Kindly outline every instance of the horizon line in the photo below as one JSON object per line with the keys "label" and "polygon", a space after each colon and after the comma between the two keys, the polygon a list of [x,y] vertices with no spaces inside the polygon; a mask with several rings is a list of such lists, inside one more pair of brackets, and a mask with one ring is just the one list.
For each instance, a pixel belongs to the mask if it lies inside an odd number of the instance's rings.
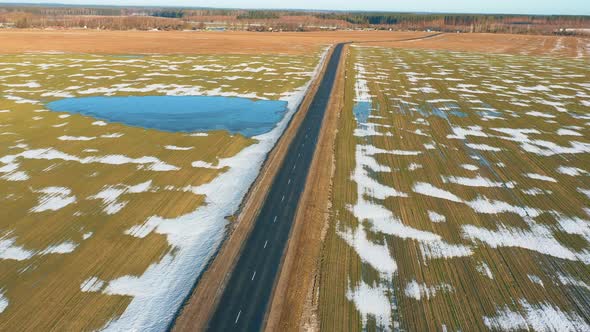
{"label": "horizon line", "polygon": [[322,12],[358,13],[381,13],[425,15],[430,14],[468,15],[499,15],[522,16],[558,16],[589,17],[590,13],[584,14],[545,14],[523,13],[493,12],[464,12],[430,11],[402,11],[370,9],[366,10],[358,9],[323,9],[301,8],[279,8],[257,7],[247,8],[249,7],[221,7],[199,6],[165,5],[130,5],[108,4],[97,4],[93,3],[79,4],[71,4],[56,2],[47,3],[35,2],[6,2],[0,1],[0,6],[7,5],[11,6],[26,5],[42,6],[81,7],[132,8],[164,8],[187,9],[216,10],[255,10],[278,11]]}

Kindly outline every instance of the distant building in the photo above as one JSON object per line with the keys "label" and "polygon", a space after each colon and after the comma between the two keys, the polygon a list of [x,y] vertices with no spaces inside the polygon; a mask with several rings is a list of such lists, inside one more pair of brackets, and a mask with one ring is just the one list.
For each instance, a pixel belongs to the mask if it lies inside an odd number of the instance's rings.
{"label": "distant building", "polygon": [[590,35],[590,29],[586,28],[568,28],[564,29],[561,29],[561,31],[569,34],[577,34]]}

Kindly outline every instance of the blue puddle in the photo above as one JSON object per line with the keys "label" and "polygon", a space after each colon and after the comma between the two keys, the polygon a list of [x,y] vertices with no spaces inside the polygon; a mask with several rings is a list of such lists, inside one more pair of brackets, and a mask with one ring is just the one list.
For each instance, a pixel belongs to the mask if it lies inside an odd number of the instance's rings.
{"label": "blue puddle", "polygon": [[353,112],[357,121],[358,122],[362,123],[366,123],[368,122],[368,118],[371,112],[371,103],[369,102],[358,102],[354,105]]}
{"label": "blue puddle", "polygon": [[283,117],[287,110],[287,102],[283,101],[254,100],[245,98],[210,96],[131,96],[129,97],[93,97],[69,98],[51,102],[46,105],[51,111],[80,114],[111,122],[121,123],[126,125],[173,132],[196,132],[218,130],[226,130],[232,133],[237,133],[250,137],[270,132]]}
{"label": "blue puddle", "polygon": [[468,116],[468,114],[461,111],[459,105],[452,103],[445,103],[446,109],[441,109],[429,104],[422,106],[418,108],[418,112],[423,116],[428,117],[431,115],[438,117],[445,120],[449,120],[449,114],[460,118],[464,118]]}

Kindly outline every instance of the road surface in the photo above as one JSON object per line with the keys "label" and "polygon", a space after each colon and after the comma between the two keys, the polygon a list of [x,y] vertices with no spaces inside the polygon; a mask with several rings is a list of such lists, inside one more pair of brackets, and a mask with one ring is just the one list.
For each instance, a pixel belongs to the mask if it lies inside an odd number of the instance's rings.
{"label": "road surface", "polygon": [[252,229],[213,315],[207,325],[208,331],[258,331],[263,328],[264,320],[271,298],[273,288],[279,273],[281,260],[285,251],[299,201],[304,188],[324,117],[333,87],[342,50],[344,44],[338,44],[332,53],[316,94],[309,107],[308,111],[288,149],[287,153]]}

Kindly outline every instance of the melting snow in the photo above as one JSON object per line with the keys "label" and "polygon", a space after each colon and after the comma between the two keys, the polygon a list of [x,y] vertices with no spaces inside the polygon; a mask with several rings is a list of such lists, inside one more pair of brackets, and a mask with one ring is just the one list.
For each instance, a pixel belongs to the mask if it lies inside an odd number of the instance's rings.
{"label": "melting snow", "polygon": [[527,274],[528,277],[530,281],[539,285],[543,287],[544,287],[544,284],[540,277],[539,277],[536,275]]}
{"label": "melting snow", "polygon": [[78,245],[78,244],[75,243],[71,241],[66,241],[59,244],[53,245],[51,245],[43,250],[39,253],[40,255],[53,254],[62,254],[69,253],[73,252]]}
{"label": "melting snow", "polygon": [[571,332],[580,331],[590,331],[590,326],[584,319],[574,312],[564,312],[559,308],[547,302],[536,304],[529,304],[524,298],[519,301],[521,310],[515,311],[506,306],[503,308],[498,308],[495,316],[483,316],[484,324],[490,329],[509,331],[520,330],[549,331]]}
{"label": "melting snow", "polygon": [[460,198],[453,194],[448,191],[438,188],[428,183],[420,182],[414,183],[413,190],[415,192],[427,196],[444,199],[455,202],[464,202]]}
{"label": "melting snow", "polygon": [[143,193],[149,191],[151,187],[152,181],[151,180],[132,186],[123,185],[109,186],[104,187],[100,192],[95,195],[88,197],[90,199],[98,199],[102,200],[104,205],[103,210],[105,213],[110,215],[118,213],[121,209],[125,207],[128,202],[127,201],[119,202],[119,197],[125,194],[130,194]]}
{"label": "melting snow", "polygon": [[182,147],[171,145],[167,145],[166,144],[165,149],[169,150],[186,151],[191,150],[195,147]]}
{"label": "melting snow", "polygon": [[96,139],[96,137],[78,136],[61,136],[57,139],[64,141],[88,141]]}
{"label": "melting snow", "polygon": [[6,309],[9,304],[8,298],[5,296],[3,290],[0,290],[0,313],[1,313]]}
{"label": "melting snow", "polygon": [[472,225],[462,225],[463,237],[475,242],[478,241],[485,243],[493,248],[502,247],[518,247],[554,257],[575,261],[581,260],[586,264],[590,264],[590,256],[586,253],[576,253],[564,246],[554,238],[550,230],[545,226],[534,223],[530,225],[530,230],[521,229],[512,227],[510,228],[503,225],[498,225],[498,230],[492,230]]}
{"label": "melting snow", "polygon": [[30,209],[31,212],[41,212],[50,210],[52,211],[56,211],[76,202],[76,197],[74,196],[69,188],[61,187],[49,187],[36,191],[42,194],[39,199],[38,205]]}
{"label": "melting snow", "polygon": [[31,159],[59,160],[79,162],[83,164],[98,163],[114,165],[130,164],[148,165],[148,170],[157,171],[172,171],[179,170],[178,167],[165,163],[157,158],[148,156],[137,158],[131,158],[124,155],[90,156],[82,158],[65,153],[51,148],[44,149],[28,150],[16,155],[7,155],[0,158],[0,162],[7,164],[15,163],[18,158]]}
{"label": "melting snow", "polygon": [[529,115],[536,117],[551,118],[555,118],[555,116],[551,114],[535,111],[531,111],[526,113],[526,114]]}
{"label": "melting snow", "polygon": [[433,211],[431,211],[429,209],[428,214],[429,218],[432,222],[437,223],[447,222],[446,221],[446,217],[443,215]]}
{"label": "melting snow", "polygon": [[477,271],[481,273],[483,275],[489,278],[489,279],[493,279],[493,275],[490,268],[489,267],[485,262],[479,262],[481,263],[476,266]]}
{"label": "melting snow", "polygon": [[419,283],[415,280],[413,280],[407,284],[404,290],[405,295],[414,299],[419,300],[423,298],[429,299],[430,297],[434,297],[437,292],[442,291],[451,292],[453,291],[453,287],[447,284],[436,285],[434,286],[429,286],[424,283]]}
{"label": "melting snow", "polygon": [[559,129],[557,132],[558,135],[563,136],[583,136],[582,134],[576,131],[568,129]]}
{"label": "melting snow", "polygon": [[392,327],[391,314],[391,305],[389,299],[386,294],[387,290],[381,286],[372,287],[361,281],[360,286],[348,290],[346,294],[347,298],[355,304],[355,306],[362,316],[363,326],[366,326],[368,316],[370,315],[376,319],[377,326],[381,326],[383,330],[388,330]]}
{"label": "melting snow", "polygon": [[533,179],[544,181],[557,183],[557,180],[551,177],[535,173],[526,173],[525,176],[530,178]]}
{"label": "melting snow", "polygon": [[15,245],[16,239],[14,238],[2,238],[0,241],[0,259],[11,260],[15,260],[19,261],[26,260],[30,258],[34,255],[34,252],[25,249],[21,246]]}
{"label": "melting snow", "polygon": [[386,241],[383,245],[374,243],[368,239],[366,232],[360,225],[355,231],[339,232],[340,237],[346,241],[351,247],[353,247],[362,260],[370,265],[382,274],[384,277],[391,278],[397,270],[397,264],[391,256]]}
{"label": "melting snow", "polygon": [[563,174],[571,176],[576,176],[586,174],[588,173],[584,170],[579,168],[573,167],[564,166],[560,166],[557,170],[560,174]]}
{"label": "melting snow", "polygon": [[203,161],[196,161],[191,163],[192,167],[199,168],[219,169],[221,169],[225,167],[225,166],[220,163],[216,166],[211,163],[210,163]]}
{"label": "melting snow", "polygon": [[498,187],[515,188],[515,182],[497,182],[479,175],[474,178],[461,177],[451,176],[440,176],[444,183],[452,183],[472,187]]}
{"label": "melting snow", "polygon": [[480,168],[476,166],[475,165],[467,164],[462,164],[461,167],[467,170],[474,171],[478,170]]}
{"label": "melting snow", "polygon": [[490,146],[486,144],[477,144],[467,143],[466,146],[468,146],[468,147],[476,150],[487,151],[498,152],[503,150],[501,149],[496,147]]}

